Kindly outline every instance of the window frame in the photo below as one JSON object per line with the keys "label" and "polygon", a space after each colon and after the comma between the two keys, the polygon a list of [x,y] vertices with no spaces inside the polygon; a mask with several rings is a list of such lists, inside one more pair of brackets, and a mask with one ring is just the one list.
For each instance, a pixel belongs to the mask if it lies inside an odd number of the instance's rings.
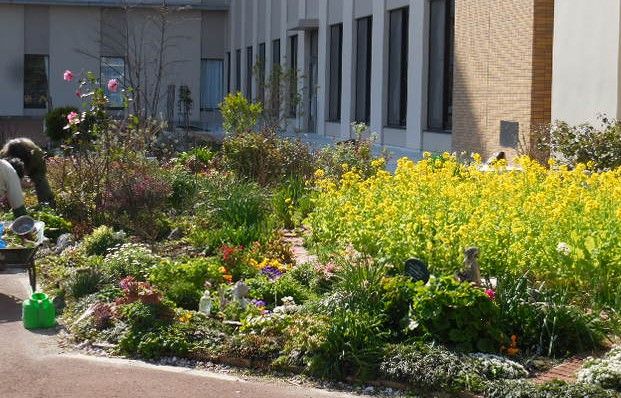
{"label": "window frame", "polygon": [[[454,52],[454,15],[455,0],[430,0],[430,5],[429,24],[430,28],[429,37],[429,42],[428,65],[430,65],[427,76],[428,81],[427,88],[427,131],[447,133],[452,133],[452,117],[453,113],[452,106],[452,93],[454,77],[453,74]],[[433,33],[431,25],[433,21],[433,3],[439,3],[444,1],[443,38],[442,44],[443,48],[442,58],[443,57],[441,78],[439,82],[441,85],[442,104],[441,115],[441,126],[436,123],[432,123],[431,113],[437,109],[432,109],[432,98],[435,90],[433,85],[434,81],[433,77],[434,71],[431,66],[432,64],[432,49],[435,43],[432,43],[433,37]]]}
{"label": "window frame", "polygon": [[253,93],[252,86],[253,78],[254,56],[254,51],[253,46],[246,46],[246,78],[245,85],[246,97],[249,101],[253,101]]}
{"label": "window frame", "polygon": [[[388,26],[389,24],[388,57],[388,68],[387,96],[386,100],[387,104],[385,127],[399,129],[403,129],[407,128],[408,81],[409,33],[410,20],[409,19],[409,6],[397,8],[389,11]],[[398,120],[394,120],[391,113],[394,107],[393,101],[396,101],[398,105]],[[393,29],[393,18],[397,13],[401,13],[399,26]],[[398,60],[398,72],[397,76],[393,76],[392,60]],[[393,35],[397,32],[399,33],[400,48],[396,48],[397,42]],[[395,92],[398,87],[399,95],[397,99],[390,94]],[[398,49],[398,55],[394,54]],[[397,78],[396,82],[392,80]]]}
{"label": "window frame", "polygon": [[[125,79],[127,75],[127,65],[126,60],[124,56],[100,56],[100,83],[108,100],[108,104],[105,109],[114,110],[120,110],[124,109],[123,98],[120,92],[121,88],[125,87]],[[111,63],[104,63],[104,59],[110,59],[123,60],[123,73],[112,78],[117,80],[119,84],[119,88],[116,93],[110,93],[107,87],[107,84],[111,77],[109,76],[104,77],[104,65],[110,67]],[[116,96],[118,95],[120,99],[120,104],[113,104],[110,99],[112,95]]]}
{"label": "window frame", "polygon": [[[354,118],[356,122],[370,124],[371,81],[372,67],[372,55],[373,51],[372,47],[373,19],[372,15],[356,19],[356,36],[355,79]],[[366,35],[361,38],[361,24],[365,23]],[[364,43],[365,49],[365,56],[363,60],[361,57],[361,44]],[[364,94],[364,100],[359,99]],[[358,109],[362,105],[365,109]],[[364,63],[364,68],[361,64]]]}
{"label": "window frame", "polygon": [[[327,121],[335,123],[341,121],[342,117],[341,100],[342,102],[342,82],[343,36],[343,23],[338,23],[329,26],[328,54],[330,59],[328,70],[328,114]],[[335,43],[335,33],[338,37]]]}
{"label": "window frame", "polygon": [[[22,100],[24,109],[48,109],[49,99],[49,77],[50,73],[49,54],[24,54],[23,62],[23,87]],[[45,95],[45,101],[37,104],[33,102],[26,102],[27,94],[27,89],[31,86],[25,82],[33,80],[27,78],[27,59],[30,57],[40,57],[43,61],[43,66],[48,70],[44,70],[45,82],[44,81],[45,89],[44,87]],[[32,95],[28,96],[32,98]],[[41,90],[35,90],[38,91],[43,91]]]}
{"label": "window frame", "polygon": [[299,36],[296,34],[289,36],[288,42],[289,40],[289,66],[291,75],[289,85],[289,101],[288,114],[289,118],[297,118],[297,106],[295,98],[298,94],[298,63],[299,41]]}
{"label": "window frame", "polygon": [[[215,111],[219,109],[219,104],[223,101],[224,97],[224,59],[220,58],[201,58],[201,86],[199,99],[200,103],[200,111]],[[216,106],[214,107],[203,106],[203,81],[204,75],[203,77],[202,70],[203,62],[208,62],[211,61],[216,61],[220,62],[221,76],[220,87],[221,85],[220,91],[221,89],[220,96],[220,100]]]}
{"label": "window frame", "polygon": [[235,73],[236,77],[235,86],[235,92],[237,93],[242,91],[241,80],[241,49],[237,49],[236,52],[236,62]]}

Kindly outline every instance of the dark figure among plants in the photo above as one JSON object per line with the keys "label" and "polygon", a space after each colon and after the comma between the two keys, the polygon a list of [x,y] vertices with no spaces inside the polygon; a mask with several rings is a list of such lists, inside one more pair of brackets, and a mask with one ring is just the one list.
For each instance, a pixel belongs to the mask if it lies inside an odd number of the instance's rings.
{"label": "dark figure among plants", "polygon": [[7,142],[0,152],[0,157],[6,159],[16,158],[21,160],[24,165],[24,174],[29,177],[35,186],[38,202],[42,204],[45,203],[53,207],[55,203],[53,194],[46,176],[46,164],[43,150],[39,147],[31,140],[27,138],[16,138]]}

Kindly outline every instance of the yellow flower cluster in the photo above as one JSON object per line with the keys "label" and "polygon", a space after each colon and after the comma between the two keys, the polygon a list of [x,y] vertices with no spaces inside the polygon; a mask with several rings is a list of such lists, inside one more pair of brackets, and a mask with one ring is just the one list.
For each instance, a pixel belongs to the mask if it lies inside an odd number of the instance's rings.
{"label": "yellow flower cluster", "polygon": [[270,259],[266,258],[259,262],[253,259],[250,260],[250,265],[258,270],[262,270],[267,267],[272,267],[270,268],[276,269],[282,272],[286,272],[289,270],[289,266],[280,262],[278,259]]}
{"label": "yellow flower cluster", "polygon": [[[604,302],[617,304],[621,273],[621,170],[592,174],[584,164],[572,170],[562,167],[546,168],[526,157],[518,160],[521,171],[508,170],[505,162],[499,162],[489,171],[479,170],[480,157],[473,154],[473,165],[463,165],[448,153],[438,157],[425,156],[419,163],[400,158],[395,174],[382,171],[365,180],[352,171],[345,173],[339,183],[322,179],[318,184],[321,190],[316,209],[309,217],[313,242],[323,246],[336,245],[342,248],[351,243],[360,252],[389,259],[398,265],[411,256],[425,259],[435,273],[452,273],[462,267],[463,249],[476,245],[480,250],[480,262],[484,273],[496,276],[528,272],[551,285],[581,291]],[[568,256],[557,249],[560,243],[569,247]]]}

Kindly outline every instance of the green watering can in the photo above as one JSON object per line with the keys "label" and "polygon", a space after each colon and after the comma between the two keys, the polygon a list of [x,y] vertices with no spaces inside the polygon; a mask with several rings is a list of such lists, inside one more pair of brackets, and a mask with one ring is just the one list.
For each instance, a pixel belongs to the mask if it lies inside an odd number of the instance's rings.
{"label": "green watering can", "polygon": [[22,305],[22,316],[23,324],[26,329],[42,329],[54,327],[56,324],[56,311],[54,306],[46,294],[38,292],[31,295],[30,299],[25,300]]}

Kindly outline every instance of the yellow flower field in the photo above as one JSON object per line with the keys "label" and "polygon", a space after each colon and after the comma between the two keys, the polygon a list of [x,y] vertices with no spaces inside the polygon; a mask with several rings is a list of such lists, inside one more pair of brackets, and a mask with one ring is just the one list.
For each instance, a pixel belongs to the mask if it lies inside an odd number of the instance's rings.
{"label": "yellow flower field", "polygon": [[510,171],[501,162],[491,171],[479,171],[478,158],[470,165],[461,164],[448,153],[440,158],[426,157],[418,163],[402,158],[394,174],[381,170],[365,181],[353,170],[346,173],[339,183],[324,179],[320,181],[321,192],[317,200],[317,207],[307,220],[313,232],[309,242],[319,247],[343,247],[351,243],[357,250],[399,265],[409,257],[418,257],[428,262],[432,271],[438,274],[453,273],[462,267],[464,249],[472,245],[480,248],[480,263],[484,273],[491,276],[518,275],[530,270],[532,276],[552,287],[579,292],[585,300],[591,299],[616,306],[619,302],[621,267],[621,240],[619,235],[621,219],[621,170],[591,174],[584,165],[572,170],[553,166],[548,169],[526,158],[517,160],[523,171]]}

